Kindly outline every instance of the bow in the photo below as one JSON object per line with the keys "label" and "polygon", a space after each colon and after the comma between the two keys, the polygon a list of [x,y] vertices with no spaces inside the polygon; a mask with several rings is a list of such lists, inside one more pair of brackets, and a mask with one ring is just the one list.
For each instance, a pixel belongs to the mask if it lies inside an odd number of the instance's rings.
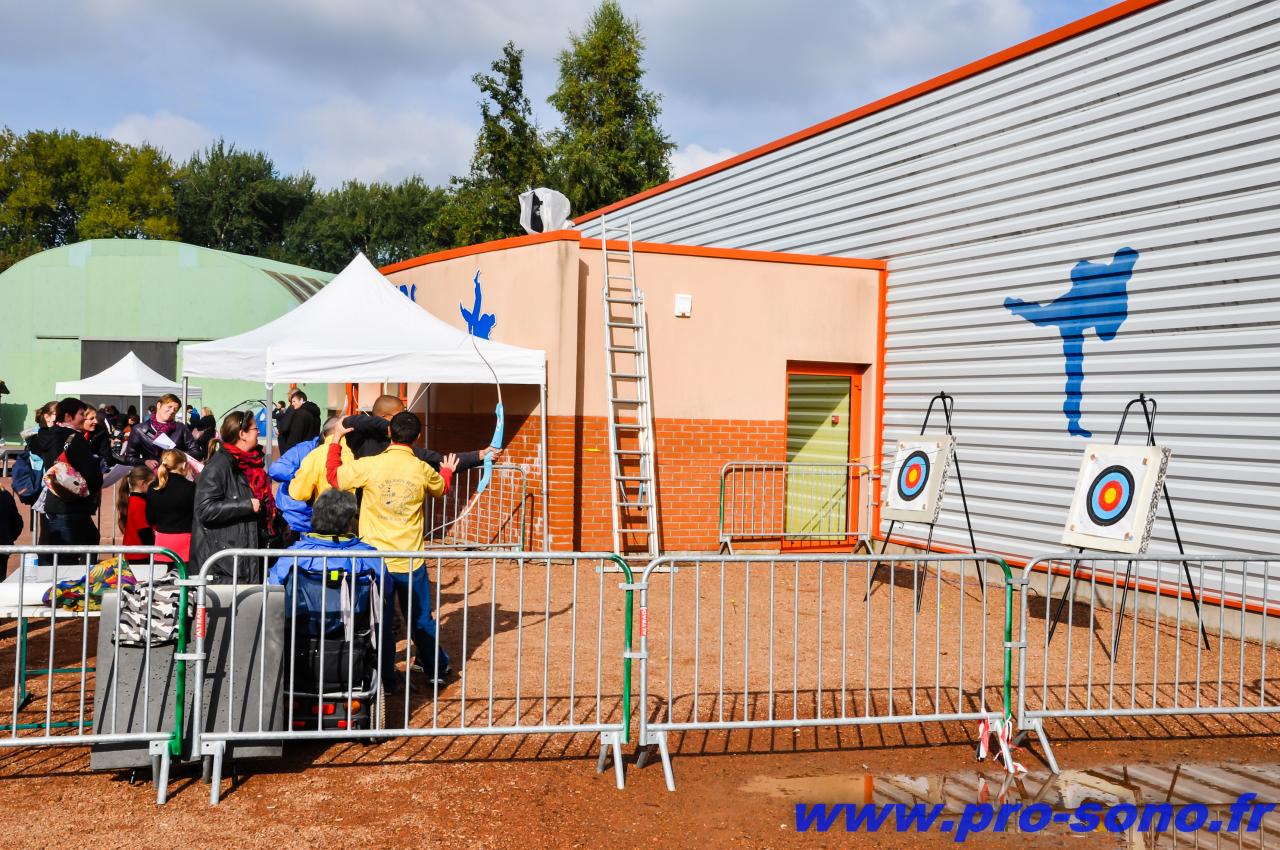
{"label": "bow", "polygon": [[502,448],[504,425],[504,410],[500,382],[493,367],[481,352],[476,341],[476,336],[472,332],[471,337],[474,350],[488,369],[493,377],[498,399],[495,409],[495,428],[489,445],[494,451],[486,455],[483,461],[483,471],[474,495],[478,497],[487,487],[491,481],[494,462],[494,454]]}

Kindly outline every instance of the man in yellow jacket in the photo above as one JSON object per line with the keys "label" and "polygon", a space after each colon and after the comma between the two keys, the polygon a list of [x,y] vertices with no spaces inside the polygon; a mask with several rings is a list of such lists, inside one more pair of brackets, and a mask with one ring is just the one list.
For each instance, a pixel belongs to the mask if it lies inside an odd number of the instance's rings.
{"label": "man in yellow jacket", "polygon": [[323,493],[331,488],[327,478],[326,468],[329,445],[336,443],[342,445],[341,456],[343,463],[351,463],[355,458],[343,437],[337,433],[341,425],[341,418],[332,416],[325,424],[323,441],[314,449],[304,456],[288,485],[288,493],[291,498],[300,502],[312,503]]}
{"label": "man in yellow jacket", "polygon": [[[459,460],[452,453],[442,460],[439,472],[414,455],[412,445],[421,432],[421,424],[415,415],[403,410],[390,420],[391,445],[379,455],[344,461],[344,447],[338,440],[327,446],[326,475],[328,485],[345,490],[364,489],[359,522],[360,538],[382,551],[421,551],[424,541],[426,497],[442,497],[448,490]],[[433,606],[433,587],[425,563],[415,563],[409,558],[387,560],[387,571],[412,637],[417,662],[425,672],[428,682],[442,682],[451,674],[449,655],[438,645]],[[392,606],[389,593],[383,623],[387,628],[382,642],[383,673],[394,681],[394,642],[391,638]],[[335,432],[339,439],[351,430],[343,426]]]}

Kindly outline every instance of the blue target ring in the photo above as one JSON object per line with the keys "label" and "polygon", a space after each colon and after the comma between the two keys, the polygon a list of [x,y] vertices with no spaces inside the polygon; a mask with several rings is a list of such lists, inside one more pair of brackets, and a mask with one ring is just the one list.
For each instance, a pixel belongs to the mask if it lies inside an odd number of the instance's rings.
{"label": "blue target ring", "polygon": [[1133,475],[1125,466],[1113,465],[1097,475],[1089,487],[1086,498],[1086,507],[1090,520],[1097,526],[1110,526],[1122,519],[1132,507],[1135,487]]}
{"label": "blue target ring", "polygon": [[918,497],[924,490],[929,478],[931,466],[928,456],[924,451],[917,450],[908,455],[898,470],[896,487],[899,495],[904,501],[911,501]]}

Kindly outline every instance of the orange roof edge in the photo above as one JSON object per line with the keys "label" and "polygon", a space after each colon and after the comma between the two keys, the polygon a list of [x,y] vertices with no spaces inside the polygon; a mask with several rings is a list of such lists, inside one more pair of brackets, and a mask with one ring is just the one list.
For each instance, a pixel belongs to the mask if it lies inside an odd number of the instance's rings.
{"label": "orange roof edge", "polygon": [[1110,7],[934,78],[756,148],[675,179],[599,209],[577,217],[573,220],[579,224],[717,173],[792,145],[820,134],[994,68],[1166,1],[1164,0],[1124,0]]}
{"label": "orange roof edge", "polygon": [[[829,267],[848,268],[884,271],[888,266],[881,260],[799,254],[642,242],[634,242],[633,247],[636,252],[641,253]],[[464,257],[558,241],[577,241],[582,249],[600,250],[600,239],[584,239],[577,230],[562,230],[505,239],[433,253],[391,264],[380,269],[384,275],[434,263]],[[610,241],[608,246],[610,250],[625,250],[627,243]]]}

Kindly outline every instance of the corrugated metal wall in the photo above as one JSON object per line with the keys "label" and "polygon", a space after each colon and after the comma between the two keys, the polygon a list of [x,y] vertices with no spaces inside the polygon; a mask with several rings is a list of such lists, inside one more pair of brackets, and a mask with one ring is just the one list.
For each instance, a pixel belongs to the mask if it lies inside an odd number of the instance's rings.
{"label": "corrugated metal wall", "polygon": [[[957,397],[956,431],[979,547],[1023,556],[1056,548],[1085,438],[1069,434],[1064,410],[1064,346],[1056,326],[1039,327],[1005,309],[1006,297],[1045,303],[1067,292],[1078,261],[1107,264],[1122,247],[1139,252],[1128,286],[1128,314],[1111,342],[1084,331],[1082,428],[1110,443],[1125,401],[1142,391],[1158,398],[1160,442],[1173,448],[1169,487],[1189,551],[1280,553],[1280,164],[1280,2],[1171,0],[957,83],[636,204],[613,215],[632,215],[639,240],[887,259],[890,266],[884,451],[918,427],[930,395],[943,388]],[[959,546],[967,545],[957,493],[951,488],[936,539]],[[1171,528],[1162,510],[1151,551],[1171,551]]]}

